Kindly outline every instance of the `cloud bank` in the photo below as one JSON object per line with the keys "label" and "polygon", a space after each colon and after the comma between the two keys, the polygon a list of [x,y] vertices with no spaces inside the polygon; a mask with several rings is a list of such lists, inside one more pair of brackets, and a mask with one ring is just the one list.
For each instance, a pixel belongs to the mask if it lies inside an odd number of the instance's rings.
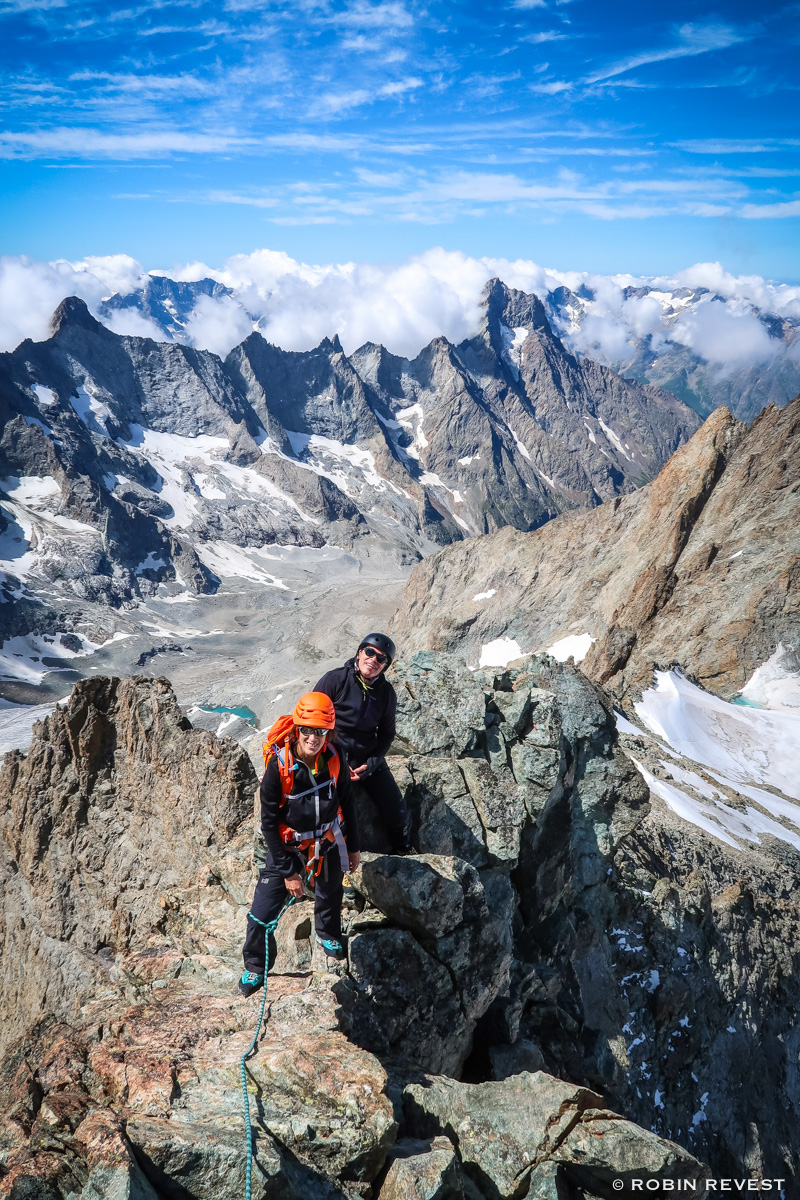
{"label": "cloud bank", "polygon": [[[590,290],[594,298],[584,302],[581,324],[563,323],[561,333],[576,351],[617,366],[630,358],[641,339],[649,337],[654,350],[684,347],[716,370],[768,363],[783,355],[800,357],[800,338],[778,338],[761,316],[800,324],[800,287],[771,282],[757,276],[732,276],[717,263],[698,264],[668,277],[603,276],[554,270],[524,259],[477,258],[436,248],[398,263],[304,264],[281,252],[266,249],[228,259],[220,270],[197,261],[150,273],[189,282],[211,277],[231,290],[234,295],[200,296],[185,320],[183,341],[223,356],[256,327],[267,339],[288,350],[304,350],[337,333],[347,354],[368,341],[383,343],[391,352],[412,358],[435,336],[443,335],[456,343],[473,334],[481,321],[481,295],[487,280],[497,275],[510,286],[545,297],[560,287]],[[45,339],[53,312],[65,295],[80,295],[97,316],[103,300],[113,294],[130,295],[145,286],[149,272],[126,254],[46,263],[24,258],[0,258],[0,349],[12,349],[24,338]],[[114,332],[166,339],[155,322],[131,308],[102,319]]]}

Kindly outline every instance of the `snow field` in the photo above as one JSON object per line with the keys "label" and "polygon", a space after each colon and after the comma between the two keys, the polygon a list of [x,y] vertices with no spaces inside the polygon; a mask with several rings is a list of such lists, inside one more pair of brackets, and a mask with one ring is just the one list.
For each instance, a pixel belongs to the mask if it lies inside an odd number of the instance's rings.
{"label": "snow field", "polygon": [[[69,666],[47,665],[42,662],[44,658],[66,663],[70,660],[90,654],[101,648],[101,644],[93,643],[83,635],[77,635],[81,649],[73,650],[63,644],[63,633],[52,635],[36,635],[16,636],[4,641],[0,647],[0,678],[38,685],[48,673],[69,670]],[[107,646],[132,635],[118,632],[102,646]]]}
{"label": "snow field", "polygon": [[[772,694],[776,702],[775,710],[749,707],[723,701],[686,680],[678,671],[656,672],[655,684],[634,707],[644,726],[667,744],[663,747],[695,762],[725,789],[754,802],[741,809],[728,803],[727,794],[693,771],[664,760],[659,762],[675,783],[656,778],[636,758],[632,758],[653,793],[659,796],[675,814],[735,849],[742,849],[742,843],[761,844],[762,835],[771,836],[800,851],[800,793],[796,765],[800,758],[800,709],[783,701],[797,692],[797,680],[787,668],[795,661],[780,646],[770,660],[755,673],[750,683],[763,696]],[[647,737],[621,715],[616,714],[619,731]]]}

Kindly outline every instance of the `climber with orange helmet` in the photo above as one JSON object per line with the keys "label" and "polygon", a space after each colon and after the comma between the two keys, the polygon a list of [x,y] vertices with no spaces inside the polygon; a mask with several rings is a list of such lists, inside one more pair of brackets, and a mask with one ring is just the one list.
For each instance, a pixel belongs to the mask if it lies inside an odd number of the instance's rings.
{"label": "climber with orange helmet", "polygon": [[250,912],[243,953],[244,971],[237,987],[247,997],[263,986],[265,971],[274,959],[276,950],[273,934],[269,933],[269,965],[265,960],[265,929],[282,910],[288,895],[299,900],[313,888],[316,940],[328,958],[339,959],[346,957],[341,938],[342,873],[355,870],[359,863],[358,832],[353,806],[349,768],[331,739],[336,725],[334,705],[326,694],[311,691],[300,698],[292,714],[281,717],[271,727],[264,750],[266,768],[260,785],[261,825],[268,852],[266,862],[260,871]]}

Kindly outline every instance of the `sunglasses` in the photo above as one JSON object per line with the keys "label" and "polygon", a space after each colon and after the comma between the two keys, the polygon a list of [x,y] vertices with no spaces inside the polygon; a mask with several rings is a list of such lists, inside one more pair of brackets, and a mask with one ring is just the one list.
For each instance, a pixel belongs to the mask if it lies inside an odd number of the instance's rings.
{"label": "sunglasses", "polygon": [[328,736],[331,730],[324,728],[298,726],[298,733],[307,737],[312,737],[312,736],[324,738]]}
{"label": "sunglasses", "polygon": [[363,652],[367,657],[376,659],[379,664],[384,665],[389,662],[389,658],[371,647],[362,647]]}

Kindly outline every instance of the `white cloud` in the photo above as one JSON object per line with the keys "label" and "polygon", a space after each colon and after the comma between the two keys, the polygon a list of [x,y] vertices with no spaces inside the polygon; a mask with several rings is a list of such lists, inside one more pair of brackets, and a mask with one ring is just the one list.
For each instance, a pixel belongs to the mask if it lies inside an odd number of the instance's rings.
{"label": "white cloud", "polygon": [[65,7],[67,0],[3,0],[0,3],[0,16],[8,14],[15,14],[19,13]]}
{"label": "white cloud", "polygon": [[740,215],[748,219],[783,218],[800,216],[800,199],[786,202],[766,205],[750,204],[744,205]]}
{"label": "white cloud", "polygon": [[335,19],[336,23],[352,26],[362,29],[390,29],[409,28],[413,23],[413,18],[404,4],[391,0],[385,3],[371,4],[363,0],[356,0],[342,12],[337,13]]}
{"label": "white cloud", "polygon": [[312,105],[313,109],[321,115],[333,115],[367,103],[371,98],[370,92],[365,89],[356,89],[343,93],[327,93],[322,95],[319,100]]}
{"label": "white cloud", "polygon": [[695,139],[676,142],[670,144],[675,148],[692,153],[711,155],[773,152],[788,147],[795,147],[800,146],[800,139],[787,139],[763,139],[759,140],[733,139]]}
{"label": "white cloud", "polygon": [[409,77],[404,79],[390,82],[382,86],[379,90],[379,95],[384,96],[394,96],[403,94],[411,90],[417,89],[423,86],[423,80],[416,77]]}
{"label": "white cloud", "polygon": [[73,264],[62,260],[51,263],[38,262],[25,257],[0,259],[0,349],[12,349],[27,337],[40,341],[48,336],[50,321],[57,306],[68,295],[79,295],[94,309],[104,297],[116,290],[126,294],[138,287],[143,275],[142,267],[126,255],[115,255],[104,258],[94,257]]}
{"label": "white cloud", "polygon": [[186,332],[192,344],[224,357],[252,331],[252,322],[239,304],[231,297],[224,296],[217,298],[201,295],[198,299],[195,307],[186,324]]}
{"label": "white cloud", "polygon": [[693,311],[678,319],[671,333],[672,340],[687,346],[697,355],[712,365],[733,370],[743,366],[764,363],[774,358],[780,344],[769,337],[767,330],[754,313],[737,311],[721,300],[714,300],[699,306]]}
{"label": "white cloud", "polygon": [[173,76],[163,76],[151,74],[140,75],[83,70],[72,74],[69,78],[73,81],[96,83],[104,86],[103,90],[137,94],[142,93],[155,96],[168,95],[188,96],[209,94],[217,90],[216,85],[207,80],[203,80],[191,74],[184,74]]}
{"label": "white cloud", "polygon": [[252,140],[233,136],[202,133],[186,133],[173,129],[161,129],[132,133],[106,133],[95,129],[76,127],[62,127],[27,131],[0,131],[0,157],[108,158],[131,159],[162,157],[175,153],[220,153],[252,144]]}
{"label": "white cloud", "polygon": [[262,208],[272,208],[278,205],[279,201],[276,197],[265,196],[247,195],[224,191],[214,191],[208,194],[208,202],[213,203],[227,203]]}
{"label": "white cloud", "polygon": [[[582,325],[563,334],[577,351],[614,365],[627,361],[634,340],[651,335],[656,345],[683,344],[717,369],[767,361],[790,350],[770,336],[751,308],[800,321],[800,287],[776,284],[756,276],[733,276],[716,263],[697,264],[674,276],[644,279],[625,275],[611,277],[559,271],[522,259],[477,258],[436,248],[398,263],[351,262],[316,264],[300,262],[281,251],[263,250],[230,258],[220,270],[196,261],[157,272],[185,282],[212,277],[235,292],[235,298],[200,297],[186,327],[190,343],[223,356],[252,331],[252,314],[265,338],[289,350],[307,350],[337,332],[348,354],[367,341],[384,343],[391,352],[413,357],[435,336],[444,335],[456,343],[473,334],[481,319],[481,293],[489,277],[500,276],[509,286],[544,297],[563,283],[575,293],[584,283],[595,293]],[[129,295],[145,278],[141,265],[125,255],[46,263],[7,258],[0,261],[0,349],[11,349],[27,336],[38,340],[46,337],[52,312],[66,295],[81,295],[95,314],[102,299],[114,291]],[[128,309],[106,321],[116,332],[164,338],[147,319]],[[681,288],[706,288],[710,295],[690,312],[671,310],[667,294]],[[662,290],[660,295],[627,295],[625,291],[646,285]]]}
{"label": "white cloud", "polygon": [[520,38],[520,42],[534,44],[541,44],[555,41],[568,40],[569,35],[553,30],[526,35]]}
{"label": "white cloud", "polygon": [[109,295],[116,293],[124,296],[130,294],[143,285],[146,273],[138,262],[128,255],[118,254],[106,256],[88,256],[82,260],[65,264],[77,272],[84,272],[98,281]]}
{"label": "white cloud", "polygon": [[[748,365],[769,362],[782,355],[792,356],[792,347],[771,337],[752,308],[800,320],[800,287],[773,284],[758,276],[732,276],[717,263],[702,263],[669,277],[641,278],[626,276],[607,277],[586,275],[569,285],[574,292],[580,281],[592,289],[595,298],[587,306],[587,314],[581,325],[565,334],[571,346],[579,352],[612,365],[624,364],[631,356],[636,340],[651,335],[655,346],[665,350],[669,343],[686,346],[721,374]],[[669,293],[681,288],[706,289],[710,294],[683,314],[669,302]],[[656,295],[626,297],[625,289],[646,286],[656,289]]]}
{"label": "white cloud", "polygon": [[156,323],[134,309],[125,308],[112,312],[109,318],[104,318],[104,324],[115,333],[120,335],[150,338],[157,341],[164,341],[164,332]]}
{"label": "white cloud", "polygon": [[726,48],[749,39],[753,34],[731,26],[717,23],[703,24],[689,22],[682,25],[677,31],[677,42],[672,46],[638,53],[611,65],[587,78],[584,82],[589,83],[601,82],[627,72],[638,67],[672,59],[695,56]]}

